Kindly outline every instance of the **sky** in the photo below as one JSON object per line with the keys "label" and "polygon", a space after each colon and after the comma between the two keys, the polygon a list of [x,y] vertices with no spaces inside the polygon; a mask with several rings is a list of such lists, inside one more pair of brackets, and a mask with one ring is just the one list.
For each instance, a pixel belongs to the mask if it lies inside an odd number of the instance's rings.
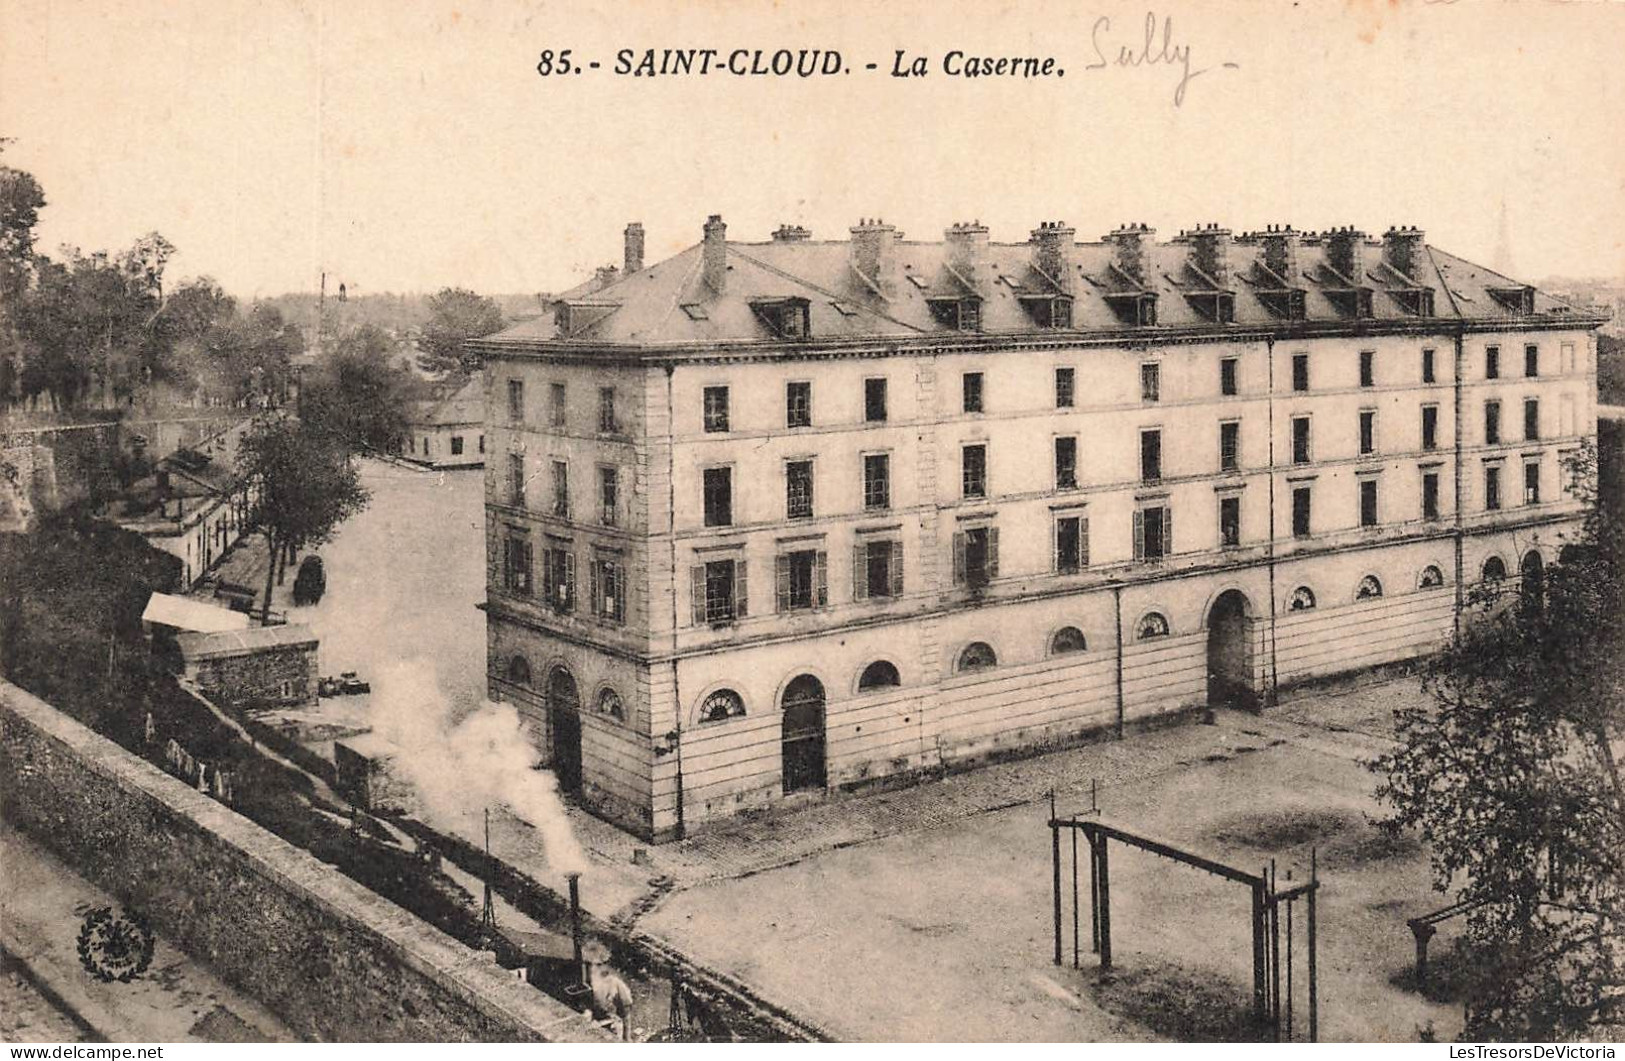
{"label": "sky", "polygon": [[[953,221],[982,220],[996,240],[1022,241],[1041,220],[1064,220],[1090,240],[1124,222],[1147,222],[1164,236],[1210,221],[1241,231],[1281,222],[1308,229],[1420,225],[1434,245],[1491,266],[1509,252],[1518,278],[1625,275],[1625,3],[1512,2],[1508,0],[1260,0],[1143,4],[997,0],[871,3],[734,0],[551,3],[403,0],[3,0],[0,4],[0,137],[13,138],[0,160],[36,174],[49,198],[38,230],[42,248],[116,249],[155,229],[179,247],[171,276],[211,276],[242,298],[317,289],[321,273],[359,293],[465,286],[493,294],[560,290],[620,256],[623,225],[642,221],[651,262],[699,241],[706,216],[722,214],[734,239],[764,239],[780,222],[806,225],[817,237],[842,238],[861,217],[883,217],[916,238],[935,239]],[[852,72],[810,79],[717,75],[638,78],[611,73],[620,48],[837,49]],[[942,59],[955,48],[973,55],[1053,56],[1065,76],[1032,79],[947,77]],[[564,49],[603,66],[580,75],[538,76],[539,53]],[[896,50],[927,59],[926,77],[891,77]],[[1156,27],[1150,64],[1120,65],[1121,50],[1143,56],[1148,14]]]}

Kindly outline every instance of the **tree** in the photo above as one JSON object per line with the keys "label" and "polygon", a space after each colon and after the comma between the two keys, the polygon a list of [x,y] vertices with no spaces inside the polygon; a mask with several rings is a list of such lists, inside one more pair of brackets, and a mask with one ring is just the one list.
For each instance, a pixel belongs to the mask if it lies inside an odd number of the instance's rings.
{"label": "tree", "polygon": [[480,357],[463,346],[466,340],[485,336],[500,330],[505,324],[500,308],[493,300],[462,288],[445,288],[429,299],[430,318],[424,330],[423,349],[419,357],[419,365],[425,372],[463,376],[479,370],[482,364]]}
{"label": "tree", "polygon": [[1588,1038],[1625,1023],[1625,793],[1616,756],[1625,724],[1625,588],[1621,528],[1595,506],[1595,449],[1587,449],[1569,464],[1575,492],[1592,504],[1583,534],[1541,573],[1526,574],[1516,593],[1498,584],[1477,588],[1456,640],[1430,664],[1425,683],[1433,703],[1395,712],[1399,748],[1371,763],[1381,776],[1377,796],[1393,810],[1381,824],[1391,832],[1414,827],[1429,845],[1436,888],[1466,903],[1467,1038],[1533,1040]]}
{"label": "tree", "polygon": [[303,386],[300,404],[300,418],[318,433],[350,445],[388,451],[405,433],[412,402],[420,396],[420,382],[409,371],[391,362],[392,341],[381,329],[368,324],[350,330],[342,337]]}
{"label": "tree", "polygon": [[319,545],[328,541],[343,521],[364,509],[370,499],[347,452],[339,445],[304,428],[296,419],[271,415],[256,422],[244,436],[240,449],[241,468],[258,489],[258,529],[266,541],[270,564],[266,576],[262,622],[268,619],[278,563],[288,550]]}

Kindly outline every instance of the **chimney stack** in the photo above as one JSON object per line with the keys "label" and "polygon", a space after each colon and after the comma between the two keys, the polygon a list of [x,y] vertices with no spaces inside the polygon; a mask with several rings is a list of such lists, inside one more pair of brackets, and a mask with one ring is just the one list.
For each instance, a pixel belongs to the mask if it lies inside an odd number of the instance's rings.
{"label": "chimney stack", "polygon": [[1408,278],[1414,278],[1425,246],[1425,233],[1415,226],[1390,227],[1383,237],[1383,251],[1384,259],[1390,267]]}
{"label": "chimney stack", "polygon": [[1138,286],[1146,287],[1146,247],[1154,241],[1155,230],[1143,223],[1124,225],[1103,237],[1104,241],[1112,245],[1114,250],[1113,263]]}
{"label": "chimney stack", "polygon": [[981,281],[980,272],[988,260],[989,229],[978,221],[970,223],[956,223],[945,231],[945,240],[947,247],[947,264],[973,286],[980,287]]}
{"label": "chimney stack", "polygon": [[597,267],[595,271],[595,291],[604,289],[615,282],[619,277],[619,272],[616,266],[611,265]]}
{"label": "chimney stack", "polygon": [[782,225],[771,234],[774,242],[805,242],[811,239],[811,232],[803,226]]}
{"label": "chimney stack", "polygon": [[624,230],[624,256],[622,274],[627,277],[643,270],[644,249],[644,230],[640,222],[630,222]]}
{"label": "chimney stack", "polygon": [[1030,242],[1033,249],[1035,267],[1059,284],[1063,291],[1070,291],[1070,253],[1075,241],[1076,231],[1061,221],[1041,222],[1039,227],[1030,233]]}
{"label": "chimney stack", "polygon": [[1298,252],[1301,234],[1289,225],[1270,225],[1262,232],[1253,235],[1261,241],[1263,250],[1262,261],[1263,265],[1282,279],[1288,287],[1296,286],[1300,274]]}
{"label": "chimney stack", "polygon": [[850,229],[851,266],[882,291],[886,291],[891,283],[897,234],[896,228],[880,219],[864,219]]}
{"label": "chimney stack", "polygon": [[1352,226],[1345,226],[1324,234],[1327,245],[1327,258],[1330,265],[1357,287],[1364,283],[1364,246],[1368,235]]}
{"label": "chimney stack", "polygon": [[703,254],[703,278],[706,285],[716,294],[721,294],[725,291],[727,266],[726,255],[726,226],[720,215],[710,215],[704,227]]}
{"label": "chimney stack", "polygon": [[1191,247],[1191,265],[1216,282],[1220,288],[1227,288],[1230,281],[1230,259],[1231,231],[1220,227],[1216,222],[1181,234]]}

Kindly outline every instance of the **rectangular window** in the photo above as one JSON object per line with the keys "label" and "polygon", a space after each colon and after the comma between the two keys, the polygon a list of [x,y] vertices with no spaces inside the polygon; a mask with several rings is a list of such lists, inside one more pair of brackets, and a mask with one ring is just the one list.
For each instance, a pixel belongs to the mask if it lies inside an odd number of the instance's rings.
{"label": "rectangular window", "polygon": [[1054,440],[1054,453],[1055,487],[1059,490],[1068,490],[1077,488],[1077,439],[1073,437],[1059,437]]}
{"label": "rectangular window", "polygon": [[612,527],[618,525],[618,469],[612,466],[599,466],[599,476],[601,521],[604,526]]}
{"label": "rectangular window", "polygon": [[708,527],[732,525],[731,467],[715,467],[703,469],[704,525]]}
{"label": "rectangular window", "polygon": [[1501,488],[1501,469],[1499,465],[1487,465],[1485,469],[1485,488],[1484,493],[1485,509],[1491,511],[1498,510],[1502,507]]}
{"label": "rectangular window", "polygon": [[600,433],[613,434],[620,432],[616,409],[616,391],[614,387],[599,387],[599,420],[598,429]]}
{"label": "rectangular window", "polygon": [[1486,444],[1494,445],[1501,443],[1500,417],[1501,407],[1499,401],[1492,400],[1485,403],[1484,410],[1484,439]]}
{"label": "rectangular window", "polygon": [[510,379],[507,383],[507,402],[508,420],[512,423],[521,423],[524,418],[524,385],[522,380]]}
{"label": "rectangular window", "polygon": [[1526,344],[1524,352],[1524,375],[1528,378],[1536,378],[1539,374],[1539,347],[1534,344]]}
{"label": "rectangular window", "polygon": [[1142,482],[1155,482],[1161,479],[1161,429],[1147,429],[1140,432],[1140,473]]}
{"label": "rectangular window", "polygon": [[1171,508],[1164,505],[1150,507],[1136,510],[1133,515],[1133,531],[1136,561],[1157,561],[1171,554]]}
{"label": "rectangular window", "polygon": [[450,443],[450,451],[453,456],[462,455],[464,447],[464,440],[462,436],[452,436]]}
{"label": "rectangular window", "polygon": [[1057,519],[1055,526],[1055,571],[1060,574],[1075,574],[1088,566],[1088,518],[1079,516],[1065,516]]}
{"label": "rectangular window", "polygon": [[966,498],[981,498],[987,496],[987,449],[985,444],[975,444],[962,446],[962,496]]}
{"label": "rectangular window", "polygon": [[817,550],[799,550],[776,556],[776,599],[778,612],[812,609],[826,606],[828,602],[827,579],[827,553]]}
{"label": "rectangular window", "polygon": [[565,461],[552,461],[552,470],[553,502],[552,511],[554,516],[564,519],[569,519],[571,514],[568,465]]}
{"label": "rectangular window", "polygon": [[1421,372],[1422,382],[1430,384],[1436,382],[1435,360],[1435,349],[1423,349],[1421,353]]}
{"label": "rectangular window", "polygon": [[984,378],[982,372],[967,372],[962,375],[962,410],[966,413],[982,413],[984,409]]}
{"label": "rectangular window", "polygon": [[566,547],[550,547],[543,550],[544,601],[551,607],[560,612],[573,611],[575,598],[575,579],[574,554]]}
{"label": "rectangular window", "polygon": [[1524,466],[1524,505],[1535,505],[1540,503],[1540,466],[1538,462],[1527,462]]}
{"label": "rectangular window", "polygon": [[1075,398],[1075,370],[1070,367],[1060,367],[1055,369],[1055,403],[1057,408],[1069,408],[1074,406]]}
{"label": "rectangular window", "polygon": [[1437,472],[1428,471],[1423,473],[1422,482],[1422,517],[1426,520],[1437,520],[1439,516],[1439,476]]}
{"label": "rectangular window", "polygon": [[888,421],[887,399],[887,380],[883,378],[871,378],[864,381],[865,420],[872,423]]}
{"label": "rectangular window", "polygon": [[1569,374],[1575,374],[1578,370],[1576,344],[1572,342],[1564,342],[1561,344],[1562,372]]}
{"label": "rectangular window", "polygon": [[590,582],[591,610],[596,617],[611,622],[619,623],[625,621],[625,579],[621,562],[611,557],[595,556],[590,568]]}
{"label": "rectangular window", "polygon": [[1375,450],[1375,440],[1374,435],[1376,414],[1374,410],[1360,410],[1359,415],[1359,454],[1363,456],[1372,454]]}
{"label": "rectangular window", "polygon": [[955,583],[974,589],[985,586],[998,577],[998,529],[993,527],[974,527],[955,533]]}
{"label": "rectangular window", "polygon": [[563,428],[566,424],[566,384],[558,382],[550,383],[549,413],[551,425],[556,428]]}
{"label": "rectangular window", "polygon": [[1374,373],[1375,351],[1365,350],[1359,352],[1360,386],[1366,388],[1374,386]]}
{"label": "rectangular window", "polygon": [[694,566],[691,571],[691,596],[693,607],[693,620],[696,625],[727,623],[748,616],[747,564],[743,561],[719,560]]}
{"label": "rectangular window", "polygon": [[1221,396],[1235,396],[1238,392],[1238,358],[1228,357],[1220,360],[1220,382]]}
{"label": "rectangular window", "polygon": [[730,430],[729,390],[728,386],[712,386],[703,388],[703,417],[704,431],[708,433],[726,432]]}
{"label": "rectangular window", "polygon": [[1225,421],[1220,423],[1220,471],[1225,472],[1236,472],[1239,468],[1239,421]]}
{"label": "rectangular window", "polygon": [[1291,423],[1292,437],[1292,461],[1296,464],[1305,464],[1310,462],[1310,418],[1306,416],[1292,417]]}
{"label": "rectangular window", "polygon": [[1300,538],[1307,537],[1311,534],[1312,492],[1310,486],[1296,486],[1292,492],[1292,536]]}
{"label": "rectangular window", "polygon": [[805,519],[812,518],[814,512],[813,479],[813,463],[810,459],[786,462],[786,518],[791,519]]}
{"label": "rectangular window", "polygon": [[890,508],[889,473],[889,454],[873,454],[864,456],[864,506],[866,510],[884,510]]}
{"label": "rectangular window", "polygon": [[1378,520],[1378,480],[1374,478],[1366,478],[1359,481],[1360,526],[1368,528],[1377,526]]}
{"label": "rectangular window", "polygon": [[523,454],[511,452],[508,456],[508,490],[510,503],[515,507],[524,508],[526,503],[526,480]]}
{"label": "rectangular window", "polygon": [[1240,497],[1232,495],[1220,497],[1219,520],[1220,540],[1223,547],[1236,547],[1240,545],[1240,522],[1241,512]]}
{"label": "rectangular window", "polygon": [[806,427],[811,425],[811,382],[793,381],[786,384],[786,426],[790,428]]}
{"label": "rectangular window", "polygon": [[1292,355],[1292,389],[1296,392],[1304,392],[1309,390],[1309,356],[1306,352]]}
{"label": "rectangular window", "polygon": [[530,596],[532,592],[532,547],[528,540],[515,536],[504,538],[504,585],[508,592],[521,596]]}
{"label": "rectangular window", "polygon": [[477,450],[480,454],[485,454],[485,442],[484,435],[480,434],[478,437]]}
{"label": "rectangular window", "polygon": [[1491,380],[1500,378],[1500,351],[1498,346],[1487,346],[1485,350],[1485,378]]}
{"label": "rectangular window", "polygon": [[859,542],[854,546],[853,563],[853,595],[855,600],[870,598],[897,598],[903,594],[903,545],[901,541],[868,540]]}
{"label": "rectangular window", "polygon": [[1160,365],[1153,362],[1141,363],[1140,370],[1140,384],[1142,401],[1149,403],[1160,401]]}
{"label": "rectangular window", "polygon": [[1539,400],[1534,398],[1524,400],[1524,438],[1529,441],[1538,440],[1540,436],[1539,421]]}
{"label": "rectangular window", "polygon": [[1421,445],[1424,450],[1433,450],[1437,448],[1438,405],[1424,405],[1421,409]]}

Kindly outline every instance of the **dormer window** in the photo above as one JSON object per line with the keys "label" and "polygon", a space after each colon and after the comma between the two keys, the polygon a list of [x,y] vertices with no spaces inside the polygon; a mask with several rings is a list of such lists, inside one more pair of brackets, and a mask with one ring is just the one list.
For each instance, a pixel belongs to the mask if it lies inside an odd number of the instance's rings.
{"label": "dormer window", "polygon": [[1534,313],[1534,288],[1527,286],[1516,286],[1512,287],[1491,287],[1487,289],[1489,294],[1505,308],[1515,313],[1527,315]]}
{"label": "dormer window", "polygon": [[1325,291],[1325,295],[1339,310],[1344,316],[1356,319],[1369,319],[1373,317],[1373,292],[1371,288],[1359,287],[1357,288],[1333,288]]}
{"label": "dormer window", "polygon": [[1109,293],[1106,297],[1108,303],[1123,323],[1138,326],[1154,326],[1157,322],[1157,294],[1150,292]]}
{"label": "dormer window", "polygon": [[1288,320],[1304,320],[1306,315],[1305,291],[1299,288],[1289,288],[1272,290],[1261,290],[1256,294],[1260,302],[1276,318]]}
{"label": "dormer window", "polygon": [[778,337],[788,339],[802,339],[810,336],[809,301],[801,298],[778,299],[752,301],[751,306],[758,316]]}
{"label": "dormer window", "polygon": [[1430,317],[1434,315],[1434,291],[1430,288],[1408,288],[1393,290],[1389,292],[1404,312],[1415,316]]}
{"label": "dormer window", "polygon": [[1062,295],[1026,297],[1020,299],[1022,306],[1037,325],[1042,328],[1059,329],[1071,328],[1073,319],[1073,298]]}
{"label": "dormer window", "polygon": [[962,331],[979,331],[981,327],[981,307],[979,298],[966,297],[964,298],[937,298],[929,300],[930,309],[937,322],[949,328]]}
{"label": "dormer window", "polygon": [[1207,320],[1214,323],[1226,324],[1233,323],[1235,318],[1235,297],[1232,291],[1186,291],[1186,297],[1194,309]]}

